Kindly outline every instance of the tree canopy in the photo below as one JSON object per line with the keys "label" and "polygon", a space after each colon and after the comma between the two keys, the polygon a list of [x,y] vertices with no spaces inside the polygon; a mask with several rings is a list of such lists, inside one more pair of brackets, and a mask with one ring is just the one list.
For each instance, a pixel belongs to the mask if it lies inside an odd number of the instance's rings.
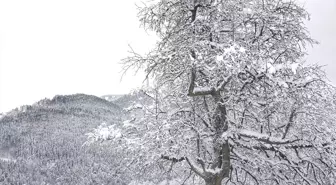
{"label": "tree canopy", "polygon": [[149,100],[133,108],[140,109],[129,122],[123,124],[124,136],[127,141],[126,148],[137,146],[140,156],[150,163],[156,163],[159,159],[171,164],[167,171],[181,179],[180,183],[194,184],[193,177],[204,180],[207,185],[236,184],[334,184],[336,167],[335,154],[335,128],[336,96],[335,89],[327,81],[321,66],[305,63],[306,47],[317,43],[310,36],[303,22],[309,18],[309,14],[297,1],[279,0],[157,0],[139,7],[139,18],[144,28],[155,32],[159,36],[159,40],[153,50],[143,57],[132,50],[131,55],[123,60],[125,69],[134,67],[145,71],[149,79],[153,80],[153,88],[147,88],[144,93]]}

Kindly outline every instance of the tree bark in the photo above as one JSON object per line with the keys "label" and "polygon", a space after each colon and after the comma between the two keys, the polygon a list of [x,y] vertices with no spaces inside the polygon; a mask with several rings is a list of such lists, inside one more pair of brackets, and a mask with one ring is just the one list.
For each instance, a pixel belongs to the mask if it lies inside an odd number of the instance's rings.
{"label": "tree bark", "polygon": [[210,178],[206,180],[205,179],[206,185],[221,185],[222,179],[223,181],[223,178],[216,176],[211,178]]}
{"label": "tree bark", "polygon": [[220,91],[215,91],[211,94],[217,106],[215,112],[213,116],[213,126],[215,129],[215,136],[213,141],[213,145],[214,155],[215,159],[211,168],[215,170],[216,169],[222,169],[219,171],[221,172],[209,177],[209,179],[205,179],[206,185],[221,185],[221,183],[224,178],[229,176],[230,172],[230,150],[228,141],[223,142],[222,137],[223,134],[228,131],[228,127],[227,114],[226,108],[220,94]]}

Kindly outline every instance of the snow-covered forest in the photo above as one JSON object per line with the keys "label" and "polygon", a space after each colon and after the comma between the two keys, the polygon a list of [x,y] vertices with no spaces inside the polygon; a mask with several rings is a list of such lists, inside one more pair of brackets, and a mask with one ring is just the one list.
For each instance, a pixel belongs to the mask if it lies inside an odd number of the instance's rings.
{"label": "snow-covered forest", "polygon": [[144,29],[156,33],[158,41],[147,54],[143,55],[130,48],[130,53],[122,60],[124,70],[144,71],[148,82],[143,88],[123,96],[105,96],[101,98],[80,94],[68,96],[57,96],[52,99],[45,99],[31,106],[24,106],[0,117],[0,184],[70,184],[183,185],[201,184],[210,185],[281,185],[289,184],[312,185],[336,185],[336,89],[328,80],[322,66],[305,62],[308,47],[317,43],[309,34],[305,24],[310,15],[299,2],[284,0],[273,1],[267,0],[159,0],[138,5],[139,19]]}

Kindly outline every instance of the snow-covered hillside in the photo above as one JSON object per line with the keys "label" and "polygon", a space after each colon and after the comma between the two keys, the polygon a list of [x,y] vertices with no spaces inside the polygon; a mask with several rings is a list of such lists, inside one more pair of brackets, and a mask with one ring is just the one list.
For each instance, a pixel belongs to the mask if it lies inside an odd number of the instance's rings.
{"label": "snow-covered hillside", "polygon": [[125,96],[121,94],[119,95],[105,95],[101,96],[101,98],[111,102],[113,102],[120,98],[121,97]]}
{"label": "snow-covered hillside", "polygon": [[86,133],[92,130],[104,122],[110,125],[121,123],[125,111],[117,105],[109,101],[95,96],[80,94],[75,95],[57,96],[51,99],[44,99],[32,105],[23,106],[9,112],[0,119],[0,158],[5,160],[0,160],[0,184],[110,184],[124,184],[128,179],[125,174],[125,179],[122,180],[115,177],[116,167],[120,157],[117,151],[111,152],[115,146],[95,147],[83,145],[87,139]]}

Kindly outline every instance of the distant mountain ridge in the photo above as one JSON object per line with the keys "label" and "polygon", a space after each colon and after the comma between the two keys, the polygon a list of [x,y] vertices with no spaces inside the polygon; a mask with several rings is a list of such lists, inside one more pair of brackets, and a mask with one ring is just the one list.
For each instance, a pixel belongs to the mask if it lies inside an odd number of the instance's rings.
{"label": "distant mountain ridge", "polygon": [[3,120],[9,117],[21,116],[20,115],[32,116],[31,113],[35,112],[35,114],[61,113],[66,114],[75,114],[82,113],[87,112],[85,113],[91,112],[92,115],[101,114],[100,112],[111,112],[111,108],[113,111],[117,110],[121,111],[121,108],[117,105],[111,102],[98,97],[92,95],[78,94],[72,95],[57,95],[51,99],[46,98],[41,100],[37,102],[32,105],[24,105],[11,111],[10,111],[3,116]]}

